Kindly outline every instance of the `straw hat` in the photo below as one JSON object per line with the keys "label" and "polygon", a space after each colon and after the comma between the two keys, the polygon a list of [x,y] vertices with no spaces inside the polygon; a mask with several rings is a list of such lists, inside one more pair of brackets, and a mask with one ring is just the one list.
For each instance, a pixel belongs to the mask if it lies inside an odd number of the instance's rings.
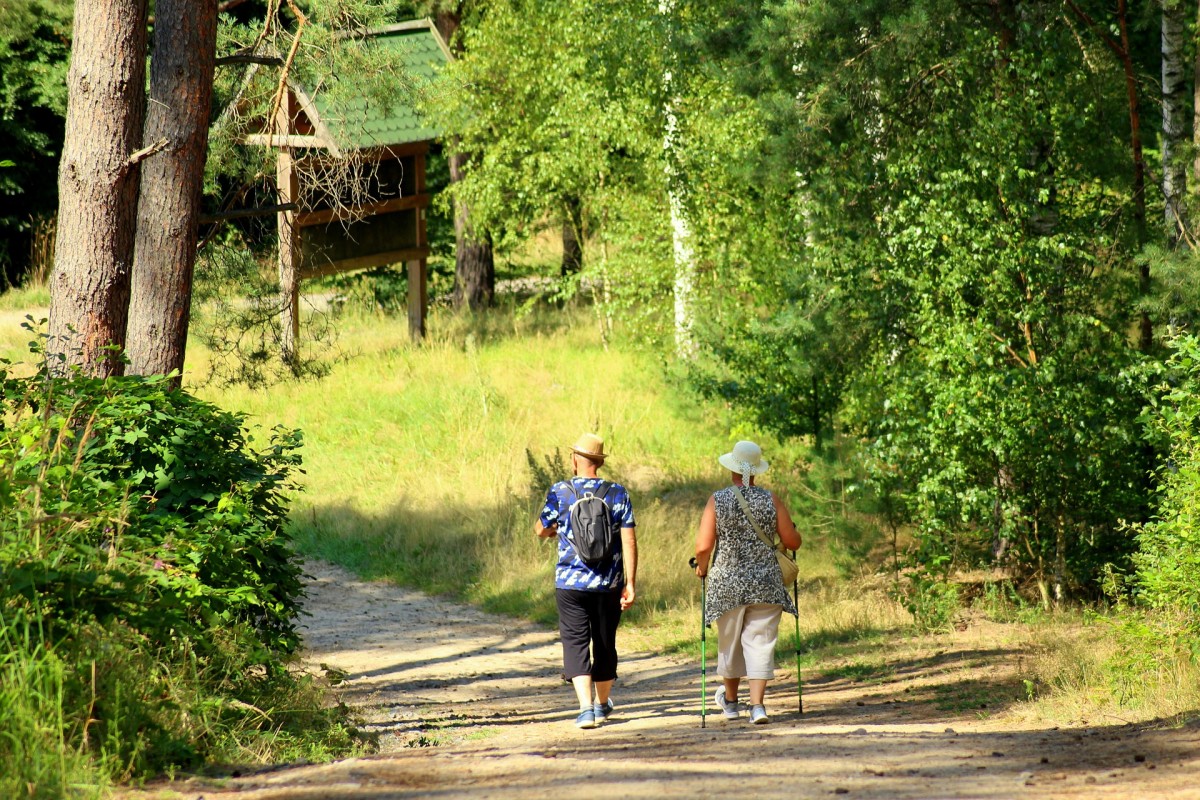
{"label": "straw hat", "polygon": [[593,460],[602,461],[608,456],[604,451],[604,443],[602,438],[594,434],[588,433],[584,433],[571,448],[573,452]]}
{"label": "straw hat", "polygon": [[745,476],[759,475],[766,472],[769,466],[767,461],[762,458],[762,450],[756,443],[748,441],[739,441],[733,447],[731,452],[721,455],[718,460],[720,464],[731,472],[741,474]]}

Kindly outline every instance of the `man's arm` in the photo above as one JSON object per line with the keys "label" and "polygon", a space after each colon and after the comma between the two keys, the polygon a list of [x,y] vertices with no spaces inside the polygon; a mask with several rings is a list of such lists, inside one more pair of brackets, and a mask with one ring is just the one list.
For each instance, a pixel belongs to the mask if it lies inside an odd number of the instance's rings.
{"label": "man's arm", "polygon": [[558,498],[553,486],[547,493],[544,506],[535,523],[535,535],[540,538],[550,538],[557,536],[560,513],[558,502]]}
{"label": "man's arm", "polygon": [[636,595],[636,579],[638,560],[636,533],[636,528],[630,527],[621,527],[622,547],[622,558],[625,574],[625,586],[622,592],[620,604],[622,610],[627,610],[634,602]]}

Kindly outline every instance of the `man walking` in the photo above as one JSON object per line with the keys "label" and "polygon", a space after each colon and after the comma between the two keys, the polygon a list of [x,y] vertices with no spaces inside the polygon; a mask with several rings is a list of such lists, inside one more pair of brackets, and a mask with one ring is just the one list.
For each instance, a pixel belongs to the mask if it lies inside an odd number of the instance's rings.
{"label": "man walking", "polygon": [[580,728],[594,728],[605,721],[615,708],[609,694],[617,674],[616,632],[621,614],[634,603],[637,565],[636,525],[632,505],[624,486],[601,480],[597,473],[607,457],[601,437],[585,433],[571,449],[572,478],[552,485],[534,531],[541,538],[557,537],[556,596],[563,653],[564,676],[573,683],[581,710],[574,724]]}

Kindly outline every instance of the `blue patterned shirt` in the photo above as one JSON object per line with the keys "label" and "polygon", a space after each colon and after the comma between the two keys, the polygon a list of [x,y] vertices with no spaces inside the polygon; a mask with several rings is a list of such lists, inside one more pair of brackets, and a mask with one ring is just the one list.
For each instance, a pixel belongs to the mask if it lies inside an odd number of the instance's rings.
{"label": "blue patterned shirt", "polygon": [[[589,490],[597,493],[603,480],[596,478],[573,477],[570,481],[577,495],[573,495],[565,480],[553,485],[548,492],[545,505],[540,516],[541,524],[547,528],[558,523],[557,563],[555,571],[555,588],[585,591],[614,591],[623,589],[625,582],[621,548],[622,542],[618,540],[615,556],[608,568],[601,572],[593,571],[580,560],[572,543],[573,537],[570,528],[569,510],[576,497]],[[632,505],[626,489],[619,484],[611,483],[604,499],[611,511],[612,517],[620,528],[632,528],[636,526]]]}

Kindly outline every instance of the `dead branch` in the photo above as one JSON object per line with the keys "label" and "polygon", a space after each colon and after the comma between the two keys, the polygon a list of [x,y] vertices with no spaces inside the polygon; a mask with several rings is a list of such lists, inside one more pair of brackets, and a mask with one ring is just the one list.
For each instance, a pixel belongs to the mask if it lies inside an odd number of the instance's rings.
{"label": "dead branch", "polygon": [[163,138],[133,153],[132,153],[121,168],[122,175],[127,172],[139,164],[140,162],[161,151],[167,147],[169,143],[168,138]]}

